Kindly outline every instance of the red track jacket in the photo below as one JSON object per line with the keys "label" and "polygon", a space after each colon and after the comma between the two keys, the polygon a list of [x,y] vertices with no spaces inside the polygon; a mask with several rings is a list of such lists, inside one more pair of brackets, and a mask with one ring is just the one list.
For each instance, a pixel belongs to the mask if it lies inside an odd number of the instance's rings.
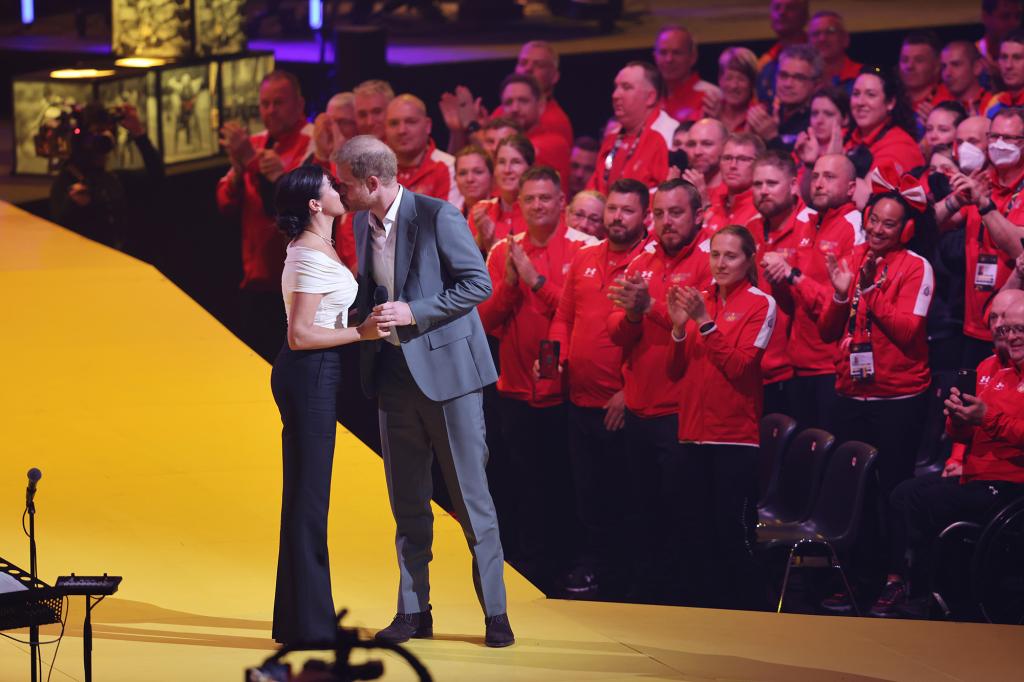
{"label": "red track jacket", "polygon": [[672,286],[694,286],[702,291],[711,285],[709,242],[702,233],[698,233],[690,244],[672,258],[668,257],[658,244],[651,244],[631,262],[624,275],[628,278],[638,273],[647,281],[652,306],[639,323],[630,322],[621,308],[616,307],[608,318],[607,325],[611,341],[624,349],[624,387],[626,407],[639,417],[650,418],[674,414],[679,408],[681,380],[671,381],[668,376],[668,362],[675,345],[671,339],[672,324],[667,312],[666,299],[668,289]]}
{"label": "red track jacket", "polygon": [[744,285],[732,292],[724,303],[720,303],[717,285],[705,293],[705,301],[709,315],[717,327],[706,335],[700,335],[696,321],[687,322],[684,339],[676,342],[670,358],[669,374],[672,379],[681,379],[679,441],[707,444],[759,445],[759,424],[763,408],[761,358],[773,332],[776,316],[776,304],[772,297],[751,285]]}

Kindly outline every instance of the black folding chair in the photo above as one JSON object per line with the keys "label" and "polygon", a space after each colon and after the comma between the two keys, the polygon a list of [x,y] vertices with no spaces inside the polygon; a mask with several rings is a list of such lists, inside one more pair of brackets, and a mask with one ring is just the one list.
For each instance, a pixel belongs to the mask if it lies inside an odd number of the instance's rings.
{"label": "black folding chair", "polygon": [[824,469],[835,441],[834,437],[826,431],[812,428],[798,433],[785,451],[778,469],[777,477],[763,504],[758,505],[759,527],[804,521],[809,517],[814,506]]}
{"label": "black folding chair", "polygon": [[759,504],[763,503],[768,497],[777,479],[783,456],[792,439],[797,427],[797,423],[792,417],[779,413],[771,413],[763,416],[760,422],[759,475]]}
{"label": "black folding chair", "polygon": [[[855,543],[861,524],[867,487],[877,455],[877,449],[868,444],[857,441],[850,441],[841,445],[831,456],[812,512],[806,521],[782,524],[758,529],[758,544],[760,548],[769,549],[789,546],[789,552],[777,608],[781,612],[792,568],[800,565],[794,563],[794,557],[806,548],[817,547],[827,550],[831,567],[838,570],[848,594],[853,594],[844,569],[837,555],[848,551]],[[859,608],[854,600],[855,612],[860,615]]]}

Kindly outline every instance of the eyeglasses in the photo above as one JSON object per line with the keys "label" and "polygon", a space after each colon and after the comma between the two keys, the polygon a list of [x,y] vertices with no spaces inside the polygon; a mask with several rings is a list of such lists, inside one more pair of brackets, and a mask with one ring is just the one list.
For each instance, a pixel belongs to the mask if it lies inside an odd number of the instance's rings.
{"label": "eyeglasses", "polygon": [[993,331],[993,336],[997,338],[1005,338],[1011,335],[1011,333],[1017,335],[1024,335],[1024,325],[1003,325],[996,327]]}
{"label": "eyeglasses", "polygon": [[720,157],[720,163],[752,163],[755,159],[755,157],[746,155],[724,155]]}
{"label": "eyeglasses", "polygon": [[595,214],[588,214],[582,211],[575,211],[570,214],[578,220],[584,220],[589,223],[594,224],[602,224],[602,216]]}
{"label": "eyeglasses", "polygon": [[1015,142],[1013,143],[1024,141],[1024,135],[1014,135],[995,133],[988,133],[987,136],[988,141],[992,142],[1000,139],[1009,142]]}
{"label": "eyeglasses", "polygon": [[798,73],[793,73],[786,71],[777,71],[777,80],[793,80],[804,83],[809,82],[813,80],[812,76]]}

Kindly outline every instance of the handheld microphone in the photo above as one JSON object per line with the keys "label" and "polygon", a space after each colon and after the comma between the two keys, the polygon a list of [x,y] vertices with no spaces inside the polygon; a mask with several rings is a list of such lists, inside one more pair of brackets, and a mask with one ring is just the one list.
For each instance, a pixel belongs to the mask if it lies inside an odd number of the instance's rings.
{"label": "handheld microphone", "polygon": [[30,507],[37,489],[37,483],[41,478],[42,474],[40,469],[33,467],[27,471],[28,483],[26,493],[26,505]]}
{"label": "handheld microphone", "polygon": [[374,291],[373,296],[373,302],[374,306],[381,305],[388,302],[389,298],[388,292],[386,286],[378,285]]}

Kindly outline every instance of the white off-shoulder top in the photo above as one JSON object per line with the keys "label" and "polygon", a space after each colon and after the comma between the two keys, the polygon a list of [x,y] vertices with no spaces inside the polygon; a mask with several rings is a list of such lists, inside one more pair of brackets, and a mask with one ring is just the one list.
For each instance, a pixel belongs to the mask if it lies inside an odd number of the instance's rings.
{"label": "white off-shoulder top", "polygon": [[345,266],[318,250],[302,246],[289,245],[282,275],[282,290],[286,315],[289,319],[295,293],[323,294],[315,315],[314,325],[332,329],[346,327],[348,311],[355,299],[357,292],[357,283],[351,271]]}

